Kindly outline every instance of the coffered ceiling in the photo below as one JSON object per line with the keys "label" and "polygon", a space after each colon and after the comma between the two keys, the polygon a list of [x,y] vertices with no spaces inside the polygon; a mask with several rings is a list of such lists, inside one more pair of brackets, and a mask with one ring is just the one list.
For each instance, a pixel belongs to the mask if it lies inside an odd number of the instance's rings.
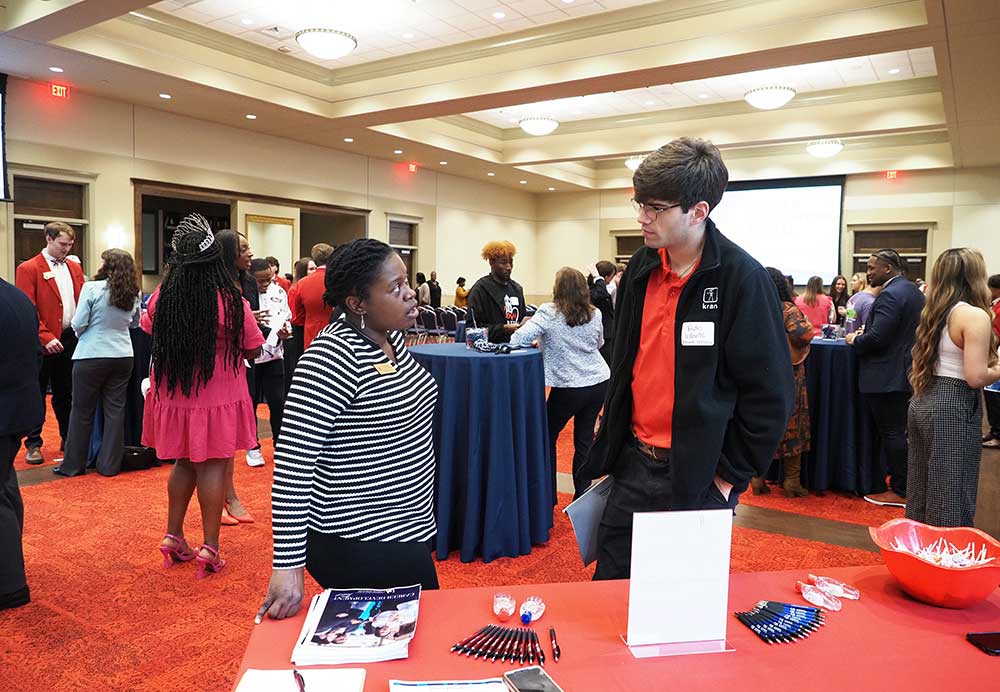
{"label": "coffered ceiling", "polygon": [[[992,0],[660,0],[505,0],[171,0],[155,3],[138,0],[7,0],[0,40],[0,71],[29,79],[48,80],[50,66],[62,66],[65,81],[82,91],[274,135],[541,192],[622,187],[631,184],[624,157],[647,152],[678,135],[708,137],[723,149],[735,179],[940,167],[1000,165],[1000,4]],[[294,41],[295,30],[326,27],[354,34],[359,46],[345,58],[328,62],[310,57]],[[780,110],[758,111],[741,99],[746,89],[774,84],[793,86],[797,95]],[[516,127],[521,116],[542,110],[562,123],[552,134],[534,137]],[[808,140],[837,137],[845,146],[835,158],[815,159],[804,152]]]}

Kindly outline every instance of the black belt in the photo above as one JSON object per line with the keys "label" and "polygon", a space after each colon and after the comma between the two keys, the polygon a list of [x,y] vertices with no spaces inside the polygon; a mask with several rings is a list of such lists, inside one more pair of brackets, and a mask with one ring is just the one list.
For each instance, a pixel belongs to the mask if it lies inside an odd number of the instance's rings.
{"label": "black belt", "polygon": [[652,460],[661,462],[668,461],[670,456],[670,448],[657,447],[647,444],[633,434],[632,441],[633,446]]}

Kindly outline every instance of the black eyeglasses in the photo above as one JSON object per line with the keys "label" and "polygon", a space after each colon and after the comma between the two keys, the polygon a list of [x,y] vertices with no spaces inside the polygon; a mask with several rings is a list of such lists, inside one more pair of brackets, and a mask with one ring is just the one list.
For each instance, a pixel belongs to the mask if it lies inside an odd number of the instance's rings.
{"label": "black eyeglasses", "polygon": [[648,203],[640,202],[633,198],[630,201],[637,214],[651,214],[654,219],[661,213],[676,207],[682,207],[681,203],[665,205],[650,204]]}

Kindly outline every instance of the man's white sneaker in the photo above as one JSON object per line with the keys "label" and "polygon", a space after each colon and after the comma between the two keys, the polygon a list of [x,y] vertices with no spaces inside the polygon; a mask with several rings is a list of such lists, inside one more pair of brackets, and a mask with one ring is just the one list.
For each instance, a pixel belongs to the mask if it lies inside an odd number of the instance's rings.
{"label": "man's white sneaker", "polygon": [[265,466],[265,460],[259,448],[258,449],[248,450],[246,456],[246,462],[248,466],[255,467]]}

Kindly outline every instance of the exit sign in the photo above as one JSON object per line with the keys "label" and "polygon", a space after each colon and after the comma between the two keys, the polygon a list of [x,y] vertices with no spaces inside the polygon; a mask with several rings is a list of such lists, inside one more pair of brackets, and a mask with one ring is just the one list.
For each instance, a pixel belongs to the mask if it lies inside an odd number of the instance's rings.
{"label": "exit sign", "polygon": [[53,97],[65,99],[70,99],[70,90],[68,86],[55,84],[51,84],[51,93]]}

